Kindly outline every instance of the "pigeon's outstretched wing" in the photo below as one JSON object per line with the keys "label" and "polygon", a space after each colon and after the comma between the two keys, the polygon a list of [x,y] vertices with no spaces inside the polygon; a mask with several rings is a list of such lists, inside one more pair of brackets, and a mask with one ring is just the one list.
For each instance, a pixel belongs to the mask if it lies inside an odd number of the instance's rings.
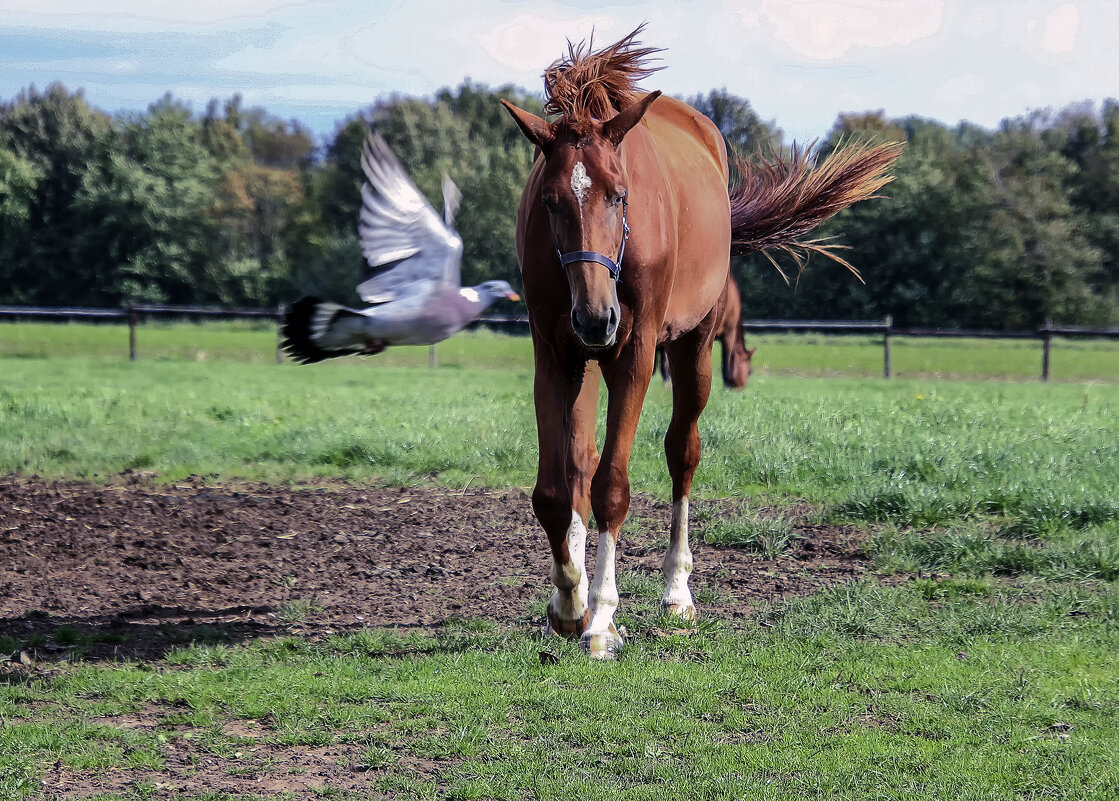
{"label": "pigeon's outstretched wing", "polygon": [[455,217],[460,207],[462,196],[461,192],[448,174],[444,173],[442,183],[442,187],[444,203],[444,222],[447,228],[452,228]]}
{"label": "pigeon's outstretched wing", "polygon": [[361,165],[368,182],[363,186],[359,231],[363,252],[369,268],[356,292],[367,302],[377,304],[413,296],[426,296],[447,287],[458,288],[460,283],[462,240],[451,226],[460,195],[449,178],[444,178],[445,211],[442,220],[416,187],[382,138],[371,132],[363,146]]}

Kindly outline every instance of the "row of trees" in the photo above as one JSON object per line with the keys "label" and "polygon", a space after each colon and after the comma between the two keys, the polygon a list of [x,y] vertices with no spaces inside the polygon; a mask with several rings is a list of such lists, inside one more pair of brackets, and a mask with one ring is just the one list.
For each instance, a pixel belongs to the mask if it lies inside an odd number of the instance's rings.
{"label": "row of trees", "polygon": [[[468,83],[428,100],[393,98],[343,122],[320,148],[303,125],[243,107],[238,98],[212,104],[199,116],[168,94],[143,113],[109,117],[60,85],[24,92],[0,108],[0,304],[118,305],[137,302],[270,306],[309,292],[350,302],[362,266],[356,226],[360,201],[360,147],[371,120],[438,208],[442,173],[452,175],[465,196],[457,224],[464,239],[464,283],[500,277],[518,283],[513,231],[516,205],[534,153],[497,101],[502,97],[539,112],[541,101],[509,86],[495,91]],[[819,149],[826,151],[857,135],[908,141],[885,199],[864,203],[834,218],[823,232],[851,246],[847,255],[866,277],[866,285],[818,259],[789,287],[763,257],[735,262],[747,317],[879,318],[892,313],[899,324],[1025,328],[1044,322],[1111,324],[1119,323],[1119,104],[1109,100],[1098,111],[1091,103],[1006,121],[992,132],[965,123],[954,128],[921,118],[889,120],[880,113],[841,116]],[[772,123],[761,120],[745,100],[717,90],[690,101],[718,124],[731,147],[745,155],[783,151],[783,133]]]}
{"label": "row of trees", "polygon": [[823,231],[850,246],[851,260],[865,273],[865,287],[815,262],[804,275],[793,297],[772,290],[771,267],[753,261],[735,266],[752,315],[807,317],[879,318],[890,313],[902,325],[1025,328],[1046,322],[1110,325],[1119,324],[1119,103],[1109,99],[1098,113],[1090,104],[1005,121],[992,132],[965,123],[953,129],[925,119],[886,120],[879,114],[840,117],[825,147],[854,135],[875,135],[908,142],[885,199],[861,204],[832,220]]}

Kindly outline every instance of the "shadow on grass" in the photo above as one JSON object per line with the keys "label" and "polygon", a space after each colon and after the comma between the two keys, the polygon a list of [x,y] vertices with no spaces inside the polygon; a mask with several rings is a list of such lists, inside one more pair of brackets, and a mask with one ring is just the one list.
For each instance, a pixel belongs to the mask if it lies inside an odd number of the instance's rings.
{"label": "shadow on grass", "polygon": [[[0,618],[0,655],[14,655],[13,664],[19,663],[21,653],[34,664],[80,660],[90,662],[161,661],[173,650],[192,645],[233,645],[254,640],[293,636],[312,637],[351,633],[363,630],[363,625],[306,625],[281,618],[282,610],[267,606],[235,606],[217,610],[176,607],[144,606],[118,614],[81,616],[69,615],[57,616],[36,612],[17,618]],[[436,630],[431,625],[403,624],[395,627],[405,632]]]}

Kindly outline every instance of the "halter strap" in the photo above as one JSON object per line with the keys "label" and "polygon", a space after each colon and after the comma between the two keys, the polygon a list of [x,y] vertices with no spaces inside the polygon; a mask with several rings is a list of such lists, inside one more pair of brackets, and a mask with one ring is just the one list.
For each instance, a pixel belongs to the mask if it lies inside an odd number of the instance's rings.
{"label": "halter strap", "polygon": [[606,267],[615,281],[620,281],[620,270],[630,232],[627,220],[628,201],[623,197],[622,227],[623,231],[622,242],[616,262],[603,254],[595,251],[575,251],[563,253],[556,246],[556,251],[561,267],[565,268],[572,263],[585,261],[594,262]]}
{"label": "halter strap", "polygon": [[592,251],[574,251],[561,255],[557,249],[557,255],[559,255],[561,266],[566,268],[569,264],[576,262],[594,262],[602,265],[606,267],[615,281],[619,280],[620,264],[614,262],[604,255],[600,253]]}

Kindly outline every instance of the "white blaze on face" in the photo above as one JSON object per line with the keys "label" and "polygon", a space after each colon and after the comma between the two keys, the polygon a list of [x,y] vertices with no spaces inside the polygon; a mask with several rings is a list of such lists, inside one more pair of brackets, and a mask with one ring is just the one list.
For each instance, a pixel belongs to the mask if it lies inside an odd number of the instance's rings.
{"label": "white blaze on face", "polygon": [[571,177],[571,187],[579,204],[581,215],[584,202],[588,196],[592,182],[587,173],[584,163],[580,161],[575,163]]}

